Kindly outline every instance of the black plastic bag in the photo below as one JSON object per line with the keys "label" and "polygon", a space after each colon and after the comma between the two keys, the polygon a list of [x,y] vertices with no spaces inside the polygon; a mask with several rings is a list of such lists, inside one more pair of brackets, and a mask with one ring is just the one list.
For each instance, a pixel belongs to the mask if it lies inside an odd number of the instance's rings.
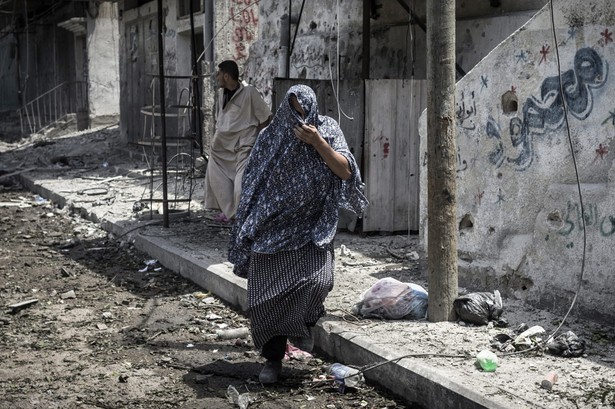
{"label": "black plastic bag", "polygon": [[566,357],[577,357],[583,355],[586,346],[584,340],[576,336],[571,330],[558,336],[547,343],[548,352],[554,355]]}
{"label": "black plastic bag", "polygon": [[498,320],[503,312],[502,302],[499,291],[495,289],[494,293],[483,292],[471,293],[457,297],[454,301],[454,308],[458,316],[462,321],[478,325],[486,325],[491,321]]}

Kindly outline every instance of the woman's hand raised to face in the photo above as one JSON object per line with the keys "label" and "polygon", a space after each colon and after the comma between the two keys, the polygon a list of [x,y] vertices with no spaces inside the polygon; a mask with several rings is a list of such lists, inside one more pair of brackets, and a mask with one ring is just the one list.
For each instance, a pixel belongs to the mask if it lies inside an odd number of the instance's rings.
{"label": "woman's hand raised to face", "polygon": [[312,145],[316,145],[324,141],[320,135],[317,128],[313,125],[301,124],[303,125],[298,125],[293,128],[293,131],[296,137],[303,142]]}

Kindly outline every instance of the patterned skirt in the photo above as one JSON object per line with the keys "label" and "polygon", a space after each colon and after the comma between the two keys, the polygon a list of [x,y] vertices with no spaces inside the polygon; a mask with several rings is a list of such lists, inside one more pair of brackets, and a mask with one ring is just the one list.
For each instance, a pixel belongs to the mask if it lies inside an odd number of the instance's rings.
{"label": "patterned skirt", "polygon": [[308,324],[315,324],[325,313],[324,300],[333,287],[334,279],[334,255],[332,242],[321,249],[311,242],[297,250],[285,251],[272,254],[251,253],[248,277],[248,311],[251,321],[251,333],[256,348],[260,350],[265,343],[274,336],[309,337]]}

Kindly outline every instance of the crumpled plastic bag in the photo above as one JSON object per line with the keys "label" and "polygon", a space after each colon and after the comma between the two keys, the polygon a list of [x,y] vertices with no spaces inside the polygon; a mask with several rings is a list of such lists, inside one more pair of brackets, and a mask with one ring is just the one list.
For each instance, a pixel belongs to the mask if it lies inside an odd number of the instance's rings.
{"label": "crumpled plastic bag", "polygon": [[549,353],[559,356],[568,357],[577,357],[582,356],[585,351],[586,346],[586,342],[571,331],[567,331],[567,332],[556,337],[548,341],[546,346]]}
{"label": "crumpled plastic bag", "polygon": [[496,335],[491,341],[491,347],[507,353],[526,350],[534,348],[540,345],[542,341],[541,335],[545,333],[545,331],[543,327],[536,325],[530,328],[526,323],[522,323],[508,334],[502,333]]}
{"label": "crumpled plastic bag", "polygon": [[462,321],[479,325],[486,325],[491,321],[498,320],[503,312],[502,300],[499,291],[495,289],[494,293],[482,292],[471,293],[457,297],[453,303],[454,308],[458,316]]}
{"label": "crumpled plastic bag", "polygon": [[359,314],[365,317],[373,317],[387,319],[423,319],[427,317],[428,294],[426,290],[418,284],[410,283],[404,283],[390,277],[386,277],[379,280],[369,289],[363,294],[362,299],[355,307],[355,311]]}
{"label": "crumpled plastic bag", "polygon": [[241,409],[247,409],[250,404],[256,400],[250,393],[241,393],[241,395],[233,385],[229,385],[226,392],[226,396],[229,402],[237,406]]}

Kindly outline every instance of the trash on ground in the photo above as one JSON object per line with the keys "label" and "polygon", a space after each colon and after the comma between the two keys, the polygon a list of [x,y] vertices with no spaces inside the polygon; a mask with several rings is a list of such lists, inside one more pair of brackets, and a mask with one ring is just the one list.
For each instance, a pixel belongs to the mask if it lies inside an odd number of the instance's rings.
{"label": "trash on ground", "polygon": [[146,260],[145,263],[145,267],[142,267],[144,268],[138,270],[140,273],[149,271],[157,269],[156,268],[158,261],[159,260],[153,259],[150,260]]}
{"label": "trash on ground", "polygon": [[548,390],[552,390],[554,384],[558,381],[558,375],[555,371],[551,371],[542,379],[541,383],[541,387],[544,389]]}
{"label": "trash on ground", "polygon": [[247,409],[249,405],[253,400],[249,393],[244,393],[240,394],[234,386],[229,385],[227,389],[226,395],[229,402],[237,406],[241,409]]}
{"label": "trash on ground", "polygon": [[512,343],[517,351],[529,349],[533,347],[542,342],[542,338],[538,336],[545,333],[544,328],[538,325],[536,325],[525,330],[515,337]]}
{"label": "trash on ground", "polygon": [[250,333],[248,327],[239,327],[241,328],[224,329],[220,329],[216,330],[216,334],[218,339],[224,339],[247,338]]}
{"label": "trash on ground", "polygon": [[13,304],[9,305],[8,308],[10,309],[9,314],[14,314],[21,310],[29,307],[37,303],[38,303],[38,299],[30,299],[28,300],[23,301]]}
{"label": "trash on ground", "polygon": [[357,369],[344,365],[340,363],[334,363],[327,368],[326,373],[334,378],[335,381],[338,386],[340,393],[344,393],[346,387],[350,387],[355,388],[359,387],[364,381],[363,374]]}
{"label": "trash on ground", "polygon": [[478,325],[487,325],[491,321],[496,321],[496,326],[507,326],[507,322],[500,318],[503,312],[502,300],[499,291],[495,290],[493,293],[485,292],[477,292],[459,296],[453,301],[454,308],[458,316],[462,321]]}
{"label": "trash on ground", "polygon": [[287,360],[292,360],[292,359],[300,361],[304,361],[309,359],[313,357],[313,355],[308,352],[302,350],[288,343],[287,342],[286,349],[284,359]]}
{"label": "trash on ground", "polygon": [[495,372],[499,364],[497,355],[491,351],[487,350],[482,350],[477,354],[476,359],[477,364],[483,371],[488,372]]}
{"label": "trash on ground", "polygon": [[76,294],[74,290],[71,290],[64,293],[60,294],[60,298],[63,299],[76,298]]}
{"label": "trash on ground", "polygon": [[537,325],[529,328],[527,324],[523,323],[508,334],[502,333],[496,335],[491,341],[491,347],[503,352],[511,352],[522,351],[538,347],[543,340],[540,336],[546,332],[543,327]]}
{"label": "trash on ground", "polygon": [[343,256],[348,257],[352,257],[352,253],[343,243],[340,247],[340,254]]}
{"label": "trash on ground", "polygon": [[427,317],[428,294],[426,290],[418,284],[410,283],[404,283],[390,277],[386,277],[379,280],[369,289],[364,293],[360,302],[356,304],[354,308],[355,312],[365,317],[372,317],[388,319],[423,319]]}
{"label": "trash on ground", "polygon": [[41,205],[46,204],[49,202],[48,200],[38,195],[34,195],[33,198],[33,203],[37,205]]}
{"label": "trash on ground", "polygon": [[548,352],[554,355],[565,357],[578,357],[584,354],[586,346],[585,340],[579,338],[573,331],[569,331],[552,339],[547,342],[547,348]]}

